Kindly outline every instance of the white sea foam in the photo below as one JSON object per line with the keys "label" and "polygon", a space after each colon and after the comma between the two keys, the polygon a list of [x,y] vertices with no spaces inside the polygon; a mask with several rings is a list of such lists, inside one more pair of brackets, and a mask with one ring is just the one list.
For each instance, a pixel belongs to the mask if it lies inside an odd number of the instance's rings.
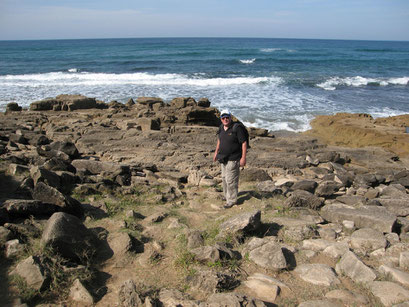
{"label": "white sea foam", "polygon": [[69,71],[67,72],[74,73],[75,73],[79,71],[77,68],[72,68],[67,70]]}
{"label": "white sea foam", "polygon": [[260,49],[260,51],[266,53],[270,53],[280,51],[290,52],[291,53],[296,52],[296,50],[292,49],[275,48],[264,48]]}
{"label": "white sea foam", "polygon": [[251,64],[255,62],[257,60],[254,58],[252,59],[244,60],[240,60],[239,59],[240,63],[245,64]]}
{"label": "white sea foam", "polygon": [[41,86],[58,86],[62,85],[71,86],[76,86],[80,85],[85,86],[114,85],[181,85],[204,86],[223,86],[243,84],[255,84],[269,82],[279,82],[281,78],[273,77],[244,77],[222,78],[189,78],[188,76],[180,74],[151,74],[145,73],[117,74],[95,73],[70,73],[55,72],[51,73],[41,74],[14,75],[0,76],[0,86],[28,86],[32,87]]}
{"label": "white sea foam", "polygon": [[277,51],[281,51],[283,49],[279,48],[263,48],[259,50],[262,52],[269,53]]}
{"label": "white sea foam", "polygon": [[393,78],[386,79],[384,78],[369,78],[358,76],[353,77],[347,77],[343,78],[337,77],[333,77],[324,82],[317,84],[317,86],[326,90],[335,90],[339,87],[346,86],[359,87],[371,85],[385,86],[392,85],[407,85],[409,81],[409,77]]}

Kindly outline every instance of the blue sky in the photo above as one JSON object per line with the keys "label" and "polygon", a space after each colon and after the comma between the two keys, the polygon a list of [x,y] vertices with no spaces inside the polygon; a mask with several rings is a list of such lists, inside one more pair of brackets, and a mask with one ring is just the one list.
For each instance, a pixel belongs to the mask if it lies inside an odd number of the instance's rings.
{"label": "blue sky", "polygon": [[37,39],[147,37],[252,37],[297,38],[352,39],[377,40],[409,40],[409,0],[257,0],[253,1],[245,0],[116,0],[0,0],[0,40]]}

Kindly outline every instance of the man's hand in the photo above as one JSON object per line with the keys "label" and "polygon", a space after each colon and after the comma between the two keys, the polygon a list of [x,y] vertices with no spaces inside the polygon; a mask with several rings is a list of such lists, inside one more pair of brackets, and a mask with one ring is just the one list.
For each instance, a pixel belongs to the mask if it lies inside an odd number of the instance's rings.
{"label": "man's hand", "polygon": [[246,157],[242,157],[240,160],[240,167],[244,167],[246,164]]}

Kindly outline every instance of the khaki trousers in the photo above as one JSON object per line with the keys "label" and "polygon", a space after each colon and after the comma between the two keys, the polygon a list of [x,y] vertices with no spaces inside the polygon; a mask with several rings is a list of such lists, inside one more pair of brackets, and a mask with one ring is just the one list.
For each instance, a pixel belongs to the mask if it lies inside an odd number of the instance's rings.
{"label": "khaki trousers", "polygon": [[239,181],[240,165],[240,161],[239,160],[235,161],[230,161],[221,164],[221,168],[223,188],[224,195],[226,199],[226,205],[231,206],[237,203],[238,189]]}

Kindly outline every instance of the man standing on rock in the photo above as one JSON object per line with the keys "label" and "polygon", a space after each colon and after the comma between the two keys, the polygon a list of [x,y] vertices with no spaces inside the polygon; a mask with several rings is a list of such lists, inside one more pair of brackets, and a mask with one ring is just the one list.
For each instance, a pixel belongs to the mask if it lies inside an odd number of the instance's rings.
{"label": "man standing on rock", "polygon": [[246,166],[247,140],[246,135],[244,130],[244,126],[233,122],[231,113],[227,110],[222,110],[221,117],[222,124],[218,132],[218,139],[213,161],[219,161],[221,165],[223,188],[224,195],[226,200],[225,208],[229,208],[236,204],[237,200],[239,179],[240,167]]}

